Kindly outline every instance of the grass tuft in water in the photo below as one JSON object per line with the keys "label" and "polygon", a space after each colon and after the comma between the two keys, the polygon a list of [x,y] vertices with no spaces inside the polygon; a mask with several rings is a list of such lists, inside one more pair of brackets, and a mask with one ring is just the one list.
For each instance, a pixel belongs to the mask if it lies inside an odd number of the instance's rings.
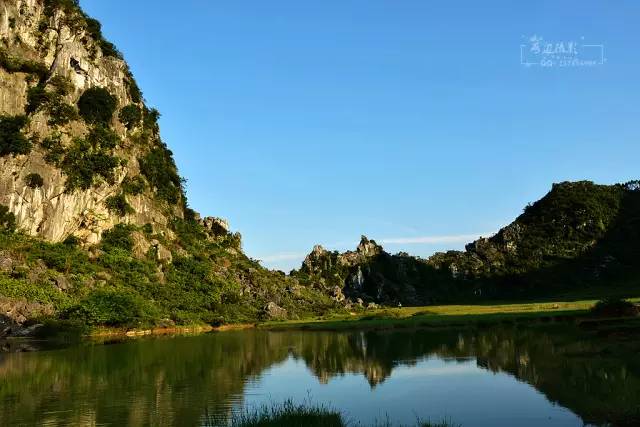
{"label": "grass tuft in water", "polygon": [[300,404],[295,404],[290,399],[281,404],[269,406],[264,406],[254,409],[246,409],[241,412],[237,412],[233,414],[230,420],[207,417],[203,426],[210,427],[295,427],[299,426],[320,427],[347,427],[343,421],[341,414],[324,406],[320,406]]}
{"label": "grass tuft in water", "polygon": [[[298,427],[302,426],[309,427],[365,427],[361,424],[345,421],[343,415],[337,411],[322,405],[302,404],[295,404],[292,400],[288,400],[283,403],[269,406],[265,405],[254,409],[247,409],[232,414],[231,419],[206,415],[202,426],[209,427]],[[434,422],[418,420],[415,426],[420,427],[460,427],[448,421]],[[392,427],[391,421],[375,422],[372,427]]]}

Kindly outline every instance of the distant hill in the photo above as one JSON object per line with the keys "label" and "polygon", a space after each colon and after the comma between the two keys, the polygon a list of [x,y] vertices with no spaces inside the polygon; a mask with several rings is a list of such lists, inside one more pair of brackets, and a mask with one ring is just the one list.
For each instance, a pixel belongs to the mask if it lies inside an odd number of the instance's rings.
{"label": "distant hill", "polygon": [[300,269],[291,273],[304,283],[310,283],[334,293],[340,292],[348,297],[381,303],[422,304],[440,301],[454,301],[485,298],[507,298],[549,295],[554,292],[576,290],[589,286],[608,286],[614,281],[626,281],[640,290],[640,183],[636,181],[617,185],[598,185],[588,181],[555,183],[550,192],[538,201],[526,207],[522,215],[491,237],[480,239],[466,245],[465,251],[452,251],[435,254],[426,260],[403,254],[392,255],[385,252],[380,246],[364,237],[355,252],[340,253],[327,251],[318,246],[307,256]]}

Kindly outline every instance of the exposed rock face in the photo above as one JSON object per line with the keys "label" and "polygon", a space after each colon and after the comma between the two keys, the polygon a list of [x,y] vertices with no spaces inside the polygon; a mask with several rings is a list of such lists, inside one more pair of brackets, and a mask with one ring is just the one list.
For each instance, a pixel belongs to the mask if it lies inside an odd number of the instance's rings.
{"label": "exposed rock face", "polygon": [[269,319],[278,320],[282,320],[287,318],[287,310],[279,306],[274,302],[269,302],[265,308],[265,313]]}
{"label": "exposed rock face", "polygon": [[224,219],[216,217],[205,217],[204,219],[200,219],[199,222],[204,228],[214,235],[223,235],[229,233],[230,229],[228,221]]}
{"label": "exposed rock face", "polygon": [[21,325],[30,318],[49,315],[53,313],[53,308],[49,305],[34,302],[30,303],[24,300],[13,300],[6,298],[0,297],[0,325],[3,321],[5,325]]}
{"label": "exposed rock face", "polygon": [[[133,142],[137,131],[127,129],[117,118],[117,111],[109,125],[122,140],[116,150],[121,163],[115,170],[113,182],[100,182],[88,189],[65,190],[66,175],[57,166],[45,161],[46,150],[38,143],[54,135],[59,136],[64,147],[68,147],[76,137],[85,137],[89,127],[81,120],[71,120],[68,124],[52,125],[50,112],[39,110],[29,113],[29,123],[23,132],[34,141],[30,154],[0,156],[0,204],[8,206],[15,215],[18,227],[26,233],[56,242],[64,240],[68,235],[75,235],[85,242],[94,243],[100,240],[102,232],[121,222],[141,225],[152,222],[159,230],[165,230],[169,217],[183,214],[180,207],[160,204],[150,187],[138,194],[126,196],[132,210],[121,216],[109,210],[105,204],[106,199],[119,193],[122,182],[140,174],[139,157],[151,148]],[[72,13],[62,10],[48,13],[42,0],[3,0],[0,6],[0,48],[5,55],[20,61],[30,60],[48,69],[47,82],[57,76],[67,79],[71,84],[69,93],[64,96],[64,103],[74,106],[85,90],[94,87],[106,88],[116,99],[118,109],[133,104],[144,106],[139,100],[132,99],[130,87],[134,83],[126,63],[121,58],[105,55],[92,35]],[[32,74],[7,70],[0,65],[0,115],[15,116],[24,114],[28,103],[27,92],[39,84]],[[32,188],[26,182],[27,175],[36,173],[43,178],[42,187]]]}

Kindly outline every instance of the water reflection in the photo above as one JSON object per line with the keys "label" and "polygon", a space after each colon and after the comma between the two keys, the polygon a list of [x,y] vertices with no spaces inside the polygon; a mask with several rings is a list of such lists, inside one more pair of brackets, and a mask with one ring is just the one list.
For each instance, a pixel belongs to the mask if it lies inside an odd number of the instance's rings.
{"label": "water reflection", "polygon": [[503,372],[532,385],[551,401],[571,410],[587,422],[602,423],[608,420],[620,425],[631,419],[640,404],[640,363],[637,358],[637,347],[585,333],[570,325],[529,328],[506,326],[474,330],[436,330],[361,332],[273,332],[256,330],[210,334],[194,337],[179,337],[142,340],[113,345],[86,346],[34,353],[0,355],[0,425],[85,425],[89,424],[138,425],[198,425],[204,414],[224,414],[243,402],[245,391],[268,369],[291,359],[302,364],[324,385],[336,377],[352,374],[363,375],[373,391],[398,370],[411,372],[425,357],[459,361],[461,365],[474,364],[491,372]]}

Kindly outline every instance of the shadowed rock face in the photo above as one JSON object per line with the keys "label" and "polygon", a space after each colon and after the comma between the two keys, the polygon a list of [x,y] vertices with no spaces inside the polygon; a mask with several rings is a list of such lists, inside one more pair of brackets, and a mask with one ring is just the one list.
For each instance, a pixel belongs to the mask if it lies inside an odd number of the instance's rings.
{"label": "shadowed rock face", "polygon": [[[183,216],[180,203],[173,206],[159,202],[151,187],[138,194],[126,196],[132,210],[123,216],[110,211],[105,203],[108,197],[118,194],[122,183],[140,175],[139,158],[160,142],[157,130],[145,141],[138,143],[142,129],[128,129],[118,120],[118,111],[125,106],[135,104],[143,108],[145,103],[133,97],[130,88],[135,85],[127,64],[117,56],[107,56],[93,33],[88,29],[86,17],[79,10],[62,8],[52,11],[47,9],[43,0],[3,0],[0,6],[0,48],[3,56],[16,63],[28,61],[39,64],[47,73],[41,77],[0,65],[0,115],[11,116],[24,115],[29,103],[27,92],[39,86],[50,92],[53,78],[63,78],[70,84],[68,93],[63,96],[62,103],[73,109],[81,95],[89,88],[98,87],[107,89],[117,102],[117,109],[108,125],[122,140],[113,151],[121,163],[115,168],[113,182],[98,182],[90,188],[66,191],[67,175],[58,167],[45,160],[47,152],[40,143],[48,137],[59,136],[63,147],[68,148],[74,139],[86,137],[90,127],[81,119],[75,119],[63,124],[51,124],[57,112],[41,108],[28,114],[28,123],[22,132],[33,141],[31,153],[0,157],[0,204],[7,206],[15,214],[18,228],[33,236],[39,236],[55,243],[72,234],[91,244],[100,240],[102,232],[121,222],[139,225],[153,223],[159,231],[167,231],[168,221],[174,216]],[[27,185],[26,177],[30,174],[37,174],[43,178],[43,185],[35,188]]]}
{"label": "shadowed rock face", "polygon": [[598,185],[585,181],[555,184],[547,195],[527,208],[515,221],[497,232],[494,236],[479,239],[466,245],[465,251],[452,251],[436,254],[425,260],[402,253],[392,255],[364,235],[356,250],[343,253],[330,252],[317,245],[306,258],[300,270],[291,272],[303,282],[322,288],[342,287],[344,293],[354,301],[358,298],[392,304],[428,304],[436,302],[468,300],[481,298],[528,297],[534,295],[548,295],[549,291],[573,289],[589,283],[593,285],[606,284],[629,277],[640,277],[637,260],[640,256],[640,187],[636,182],[620,185]]}

